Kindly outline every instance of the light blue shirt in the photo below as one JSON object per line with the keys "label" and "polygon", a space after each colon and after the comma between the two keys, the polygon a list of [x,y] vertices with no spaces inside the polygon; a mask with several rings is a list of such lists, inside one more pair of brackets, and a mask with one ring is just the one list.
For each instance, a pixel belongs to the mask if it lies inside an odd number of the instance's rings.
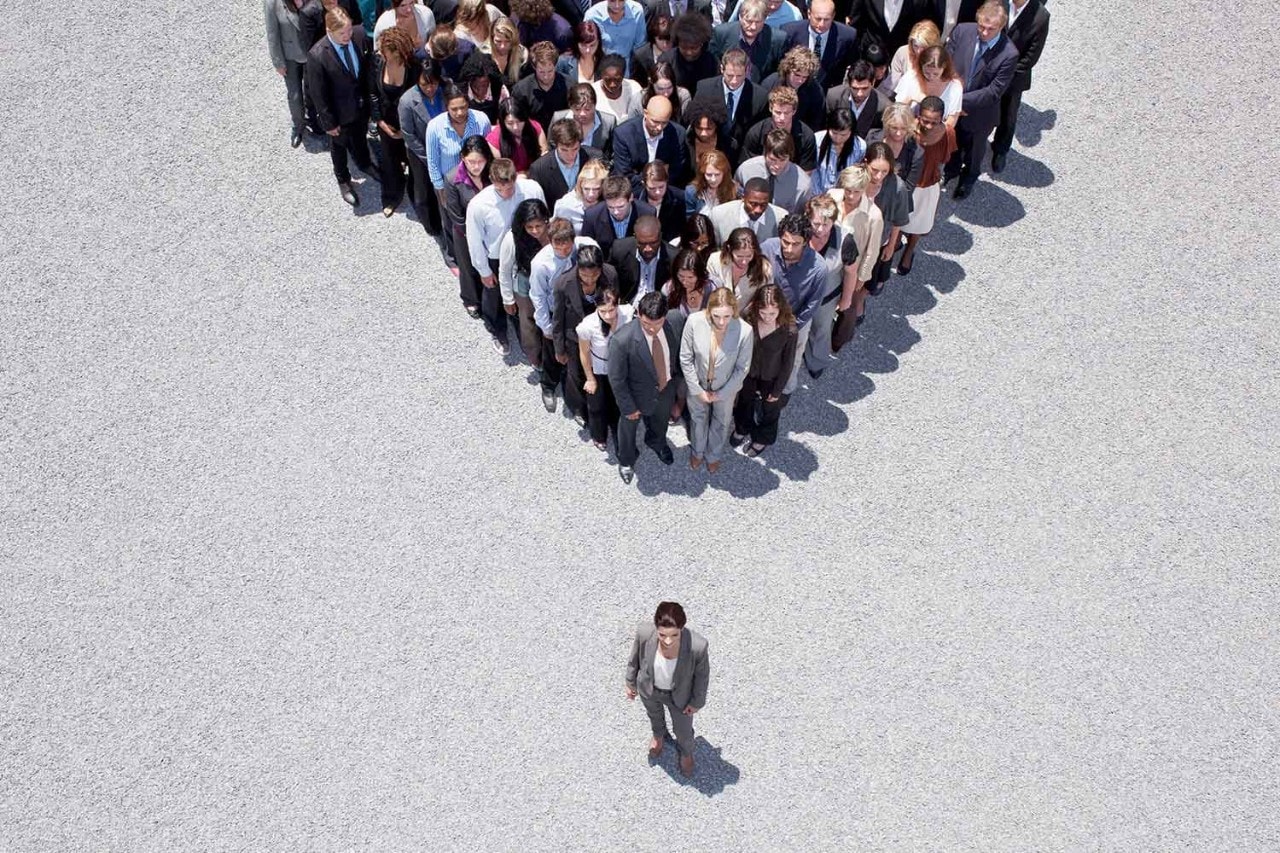
{"label": "light blue shirt", "polygon": [[[784,2],[779,8],[765,19],[765,24],[774,28],[778,28],[786,24],[803,20],[803,16],[795,5],[790,2]],[[733,15],[732,20],[740,19],[741,3],[739,3]]]}
{"label": "light blue shirt", "polygon": [[626,75],[630,77],[630,62],[632,54],[640,45],[647,41],[646,23],[643,6],[635,0],[626,0],[622,19],[616,23],[609,17],[607,0],[602,0],[590,7],[584,15],[584,20],[595,23],[600,30],[601,42],[605,54],[614,53],[621,55],[626,60]]}
{"label": "light blue shirt", "polygon": [[630,213],[627,218],[621,221],[616,220],[611,214],[608,215],[617,239],[621,239],[626,236],[626,232],[630,218]]}
{"label": "light blue shirt", "polygon": [[[354,76],[358,77],[360,69],[360,62],[357,49],[349,41],[347,45],[338,44],[330,35],[325,35],[335,50],[343,67],[352,72]],[[351,63],[354,63],[355,67],[351,68]]]}
{"label": "light blue shirt", "polygon": [[425,137],[428,171],[433,186],[438,189],[444,189],[446,176],[461,163],[461,149],[464,139],[472,135],[486,135],[491,128],[488,118],[482,113],[469,109],[466,128],[461,136],[452,127],[448,113],[443,113],[431,119],[427,126]]}
{"label": "light blue shirt", "polygon": [[529,295],[534,307],[534,321],[545,336],[551,336],[553,332],[553,323],[552,312],[554,305],[554,294],[552,286],[555,279],[569,269],[576,261],[578,248],[583,245],[599,245],[589,238],[577,237],[572,250],[566,258],[556,256],[553,245],[549,244],[541,249],[530,262]]}
{"label": "light blue shirt", "polygon": [[552,152],[554,160],[562,175],[570,191],[573,191],[580,169],[579,163],[580,159],[576,159],[571,167],[566,167],[561,160],[557,151],[553,147]]}

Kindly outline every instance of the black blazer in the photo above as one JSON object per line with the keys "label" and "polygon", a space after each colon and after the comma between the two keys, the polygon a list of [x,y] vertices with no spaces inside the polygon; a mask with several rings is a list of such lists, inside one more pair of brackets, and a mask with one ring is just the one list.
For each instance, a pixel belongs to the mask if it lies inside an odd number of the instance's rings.
{"label": "black blazer", "polygon": [[[575,264],[552,281],[553,295],[552,317],[553,327],[552,339],[556,356],[568,355],[572,364],[579,362],[576,327],[594,308],[593,304],[587,303],[577,276],[577,268]],[[616,290],[618,283],[616,270],[610,265],[605,263],[601,269],[601,276],[597,284],[597,291],[608,284]]]}
{"label": "black blazer", "polygon": [[1031,87],[1032,69],[1040,58],[1049,29],[1050,13],[1043,5],[1042,0],[1029,0],[1016,22],[1007,27],[1007,34],[1020,53],[1013,78],[1009,88],[1014,91],[1025,91]]}
{"label": "black blazer", "polygon": [[[638,410],[645,416],[652,416],[657,408],[659,397],[652,356],[639,320],[633,319],[615,332],[609,342],[609,372],[610,384],[620,412],[624,417]],[[678,311],[670,311],[666,316],[663,328],[669,354],[667,369],[670,373],[668,383],[676,381],[680,375],[679,362],[680,345],[685,319]]]}
{"label": "black blazer", "polygon": [[369,49],[369,40],[362,28],[353,26],[350,44],[358,56],[359,73],[354,77],[339,58],[330,40],[324,37],[310,49],[306,66],[306,81],[315,107],[320,128],[324,131],[366,120],[370,110],[367,95],[369,77],[373,64]]}
{"label": "black blazer", "polygon": [[977,25],[972,23],[957,24],[947,43],[955,71],[961,80],[968,80],[962,99],[963,116],[960,120],[968,129],[981,134],[984,127],[988,132],[998,124],[1001,99],[1011,84],[1018,60],[1018,51],[1010,39],[1001,33],[996,43],[984,53],[970,78],[970,71],[978,42]]}
{"label": "black blazer", "polygon": [[[817,167],[817,147],[815,135],[811,128],[797,119],[793,119],[791,133],[795,149],[793,160],[800,169],[810,172]],[[742,160],[764,154],[764,136],[774,128],[772,117],[767,117],[751,127],[742,146]]]}
{"label": "black blazer", "polygon": [[[302,45],[308,50],[327,34],[324,19],[326,11],[320,0],[310,0],[302,8],[299,13],[299,23]],[[338,5],[348,14],[353,24],[353,28],[361,26],[363,22],[362,15],[357,0],[339,0]]]}
{"label": "black blazer", "polygon": [[691,92],[695,91],[701,81],[719,77],[720,73],[719,63],[708,49],[704,48],[698,59],[691,63],[685,60],[677,48],[672,47],[659,57],[659,62],[668,62],[673,68],[677,86],[683,87]]}
{"label": "black blazer", "polygon": [[[571,191],[572,187],[568,186],[556,162],[558,155],[553,147],[551,151],[533,161],[528,170],[528,177],[538,183],[543,191],[548,210],[553,210],[556,202]],[[579,150],[577,161],[579,169],[599,152],[582,145]]]}
{"label": "black blazer", "polygon": [[[861,113],[856,116],[855,134],[865,139],[871,130],[881,128],[883,111],[892,102],[877,89],[873,89],[869,97],[869,102],[864,105]],[[848,85],[839,85],[828,90],[825,105],[827,110],[843,105],[851,108],[851,90]]]}
{"label": "black blazer", "polygon": [[[735,105],[735,113],[727,123],[721,127],[722,152],[726,154],[735,170],[740,163],[742,143],[747,132],[755,122],[754,108],[757,86],[749,79],[745,79],[740,91],[738,101]],[[722,78],[716,77],[699,83],[695,97],[725,102]]]}
{"label": "black blazer", "polygon": [[[796,91],[799,101],[795,118],[812,128],[824,129],[826,125],[825,90],[814,80],[810,79]],[[779,74],[776,72],[765,79],[760,86],[756,88],[756,99],[754,107],[754,113],[757,121],[769,116],[768,101],[768,93],[782,84]]]}
{"label": "black blazer", "polygon": [[[671,4],[665,0],[642,0],[647,26],[653,19],[659,12],[665,11],[670,14]],[[692,0],[686,3],[687,11],[695,12],[704,16],[708,22],[712,21],[712,5],[711,0]],[[726,4],[726,16],[732,16],[732,11],[735,5],[734,0],[730,0]]]}
{"label": "black blazer", "polygon": [[[780,31],[766,24],[752,46],[744,49],[748,55],[748,79],[757,83],[775,71],[787,47],[785,35]],[[739,23],[735,20],[715,27],[711,43],[711,52],[719,62],[727,51],[740,47],[742,33]]]}
{"label": "black blazer", "polygon": [[[630,303],[637,297],[640,281],[640,263],[636,255],[638,246],[633,235],[615,241],[609,252],[609,262],[617,272],[620,303]],[[664,283],[670,279],[671,264],[674,259],[674,251],[671,246],[664,242],[659,252],[653,288],[658,291]]]}
{"label": "black blazer", "polygon": [[[643,118],[619,123],[613,135],[613,158],[611,174],[629,177],[637,194],[641,188],[640,171],[649,161]],[[671,121],[665,129],[657,147],[656,158],[667,164],[669,171],[669,182],[674,185],[683,186],[687,184],[690,176],[685,129]]]}
{"label": "black blazer", "polygon": [[[858,59],[857,43],[857,31],[852,27],[836,22],[823,38],[823,50],[819,69],[813,79],[818,85],[824,89],[833,83],[843,82],[847,68]],[[807,19],[783,25],[781,29],[788,39],[788,49],[796,46],[809,47],[809,24]]]}
{"label": "black blazer", "polygon": [[[611,249],[617,239],[612,225],[612,221],[605,202],[601,201],[585,210],[580,236],[589,237],[597,242],[606,256],[610,255]],[[634,234],[635,221],[642,215],[656,215],[654,208],[646,203],[633,200],[631,216],[628,221],[624,235],[629,236]]]}
{"label": "black blazer", "polygon": [[633,51],[630,61],[631,77],[643,87],[647,86],[651,80],[652,73],[657,61],[658,55],[653,44],[646,41]]}
{"label": "black blazer", "polygon": [[908,42],[910,31],[917,23],[925,19],[932,20],[941,30],[943,23],[939,15],[936,0],[903,0],[901,11],[895,26],[891,28],[886,23],[884,11],[884,0],[854,0],[850,13],[850,22],[860,34],[860,49],[871,38],[878,40],[886,50],[886,56],[891,58],[897,49]]}

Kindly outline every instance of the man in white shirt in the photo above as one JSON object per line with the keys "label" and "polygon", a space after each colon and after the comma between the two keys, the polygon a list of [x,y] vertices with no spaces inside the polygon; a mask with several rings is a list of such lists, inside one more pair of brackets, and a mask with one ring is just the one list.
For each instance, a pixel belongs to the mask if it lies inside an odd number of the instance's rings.
{"label": "man in white shirt", "polygon": [[467,207],[466,228],[468,252],[484,286],[481,302],[481,311],[487,331],[491,334],[495,351],[505,356],[510,352],[508,340],[508,315],[503,307],[498,282],[499,255],[503,236],[509,229],[516,207],[524,200],[534,198],[545,201],[541,187],[530,179],[517,177],[514,162],[507,158],[495,158],[490,167],[491,185],[481,190]]}

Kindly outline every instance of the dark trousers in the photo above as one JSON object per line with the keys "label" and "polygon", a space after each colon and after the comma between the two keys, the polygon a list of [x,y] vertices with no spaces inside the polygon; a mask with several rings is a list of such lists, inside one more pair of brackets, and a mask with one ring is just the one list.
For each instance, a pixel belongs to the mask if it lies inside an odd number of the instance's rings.
{"label": "dark trousers", "polygon": [[541,342],[542,371],[541,382],[542,387],[554,393],[564,378],[565,366],[560,364],[556,358],[553,340],[542,333]]}
{"label": "dark trousers", "polygon": [[509,316],[506,312],[502,301],[501,290],[497,283],[499,261],[490,257],[489,264],[494,283],[494,287],[486,287],[481,283],[481,298],[480,305],[482,317],[486,330],[496,339],[505,343],[508,339],[508,330]]}
{"label": "dark trousers", "polygon": [[349,124],[340,126],[338,135],[330,138],[330,153],[335,176],[339,183],[349,183],[351,178],[348,162],[348,154],[357,167],[368,174],[373,174],[373,166],[367,143],[366,122],[363,118]]}
{"label": "dark trousers", "polygon": [[852,305],[848,311],[841,312],[837,311],[835,324],[831,338],[831,352],[838,352],[855,336],[857,319]]}
{"label": "dark trousers", "polygon": [[963,118],[956,125],[957,150],[945,167],[945,174],[950,177],[958,176],[961,183],[970,185],[976,182],[981,173],[983,162],[986,156],[992,127],[986,123],[980,125]]}
{"label": "dark trousers", "polygon": [[991,147],[993,154],[1006,154],[1011,149],[1019,111],[1024,90],[1011,88],[1001,99],[1000,112],[1000,118]]}
{"label": "dark trousers", "polygon": [[381,156],[379,164],[382,189],[382,203],[384,208],[397,208],[403,198],[406,184],[405,178],[408,154],[404,141],[387,135],[379,129]]}
{"label": "dark trousers", "polygon": [[620,464],[627,467],[633,467],[639,453],[636,441],[639,424],[642,420],[646,428],[645,444],[655,450],[666,446],[666,436],[671,408],[675,398],[677,386],[676,381],[670,381],[659,395],[652,411],[633,421],[626,418],[622,412],[617,423],[617,456]]}
{"label": "dark trousers", "polygon": [[[789,401],[789,395],[780,395],[777,401],[769,402],[761,393],[761,380],[748,376],[744,382],[735,403],[733,413],[735,426],[734,431],[740,435],[748,435],[753,443],[768,446],[777,441],[778,425],[781,413]],[[773,384],[771,379],[769,385]]]}
{"label": "dark trousers", "polygon": [[577,352],[577,342],[572,340],[573,351],[569,352],[569,360],[565,367],[564,388],[564,403],[571,413],[586,418],[587,412],[585,387],[585,376],[580,359]]}
{"label": "dark trousers", "polygon": [[670,741],[672,738],[666,727],[666,714],[670,716],[678,753],[690,756],[694,755],[695,741],[692,717],[683,713],[683,709],[675,705],[670,691],[654,689],[651,697],[640,696],[642,703],[650,720],[653,736]]}
{"label": "dark trousers", "polygon": [[479,308],[481,304],[481,291],[483,287],[479,274],[475,269],[470,259],[470,254],[465,235],[464,226],[455,224],[452,228],[452,252],[459,270],[459,287],[460,297],[464,305]]}
{"label": "dark trousers", "polygon": [[452,236],[444,226],[443,211],[434,188],[430,180],[427,164],[414,155],[406,154],[411,178],[411,196],[416,214],[426,233],[434,237],[448,265],[454,265],[454,248]]}
{"label": "dark trousers", "polygon": [[304,95],[304,84],[306,63],[285,59],[285,71],[284,80],[286,85],[287,101],[293,129],[301,134],[305,128],[306,114]]}
{"label": "dark trousers", "polygon": [[601,443],[607,442],[609,428],[616,428],[619,418],[618,407],[607,374],[593,374],[597,384],[596,394],[585,394],[588,426],[592,440]]}

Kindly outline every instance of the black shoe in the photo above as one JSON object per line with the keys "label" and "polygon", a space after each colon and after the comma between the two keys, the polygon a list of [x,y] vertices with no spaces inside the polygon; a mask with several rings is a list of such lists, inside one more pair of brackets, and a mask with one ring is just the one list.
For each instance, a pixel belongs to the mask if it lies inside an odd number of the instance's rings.
{"label": "black shoe", "polygon": [[618,469],[620,478],[624,483],[629,485],[632,481],[634,476],[634,469],[631,467],[619,464]]}
{"label": "black shoe", "polygon": [[547,412],[552,413],[556,412],[556,397],[554,391],[544,386],[541,388],[541,394],[543,405]]}
{"label": "black shoe", "polygon": [[291,131],[290,143],[291,147],[296,149],[302,144],[303,138],[303,132],[296,128]]}
{"label": "black shoe", "polygon": [[479,307],[474,305],[464,305],[467,315],[473,319],[481,319],[481,311]]}
{"label": "black shoe", "polygon": [[736,448],[740,446],[747,438],[748,436],[744,434],[740,434],[736,432],[733,432],[730,437],[729,442],[730,446]]}
{"label": "black shoe", "polygon": [[992,157],[991,168],[993,173],[999,173],[1003,171],[1006,165],[1007,153],[1003,152],[998,153],[994,153]]}
{"label": "black shoe", "polygon": [[904,264],[900,258],[897,270],[898,275],[905,276],[911,272],[914,260],[914,257],[910,261]]}
{"label": "black shoe", "polygon": [[825,369],[815,371],[806,367],[808,373],[812,379],[817,380],[822,376],[825,371]]}
{"label": "black shoe", "polygon": [[673,464],[674,456],[670,446],[665,443],[660,447],[652,447],[655,453],[663,464],[668,465]]}
{"label": "black shoe", "polygon": [[958,184],[953,192],[952,196],[954,200],[962,200],[970,195],[973,189],[974,183],[966,183],[962,182]]}
{"label": "black shoe", "polygon": [[353,207],[359,206],[359,198],[349,182],[339,183],[340,194],[343,200]]}
{"label": "black shoe", "polygon": [[869,296],[878,296],[883,290],[885,285],[884,281],[873,285],[867,285],[866,289]]}

